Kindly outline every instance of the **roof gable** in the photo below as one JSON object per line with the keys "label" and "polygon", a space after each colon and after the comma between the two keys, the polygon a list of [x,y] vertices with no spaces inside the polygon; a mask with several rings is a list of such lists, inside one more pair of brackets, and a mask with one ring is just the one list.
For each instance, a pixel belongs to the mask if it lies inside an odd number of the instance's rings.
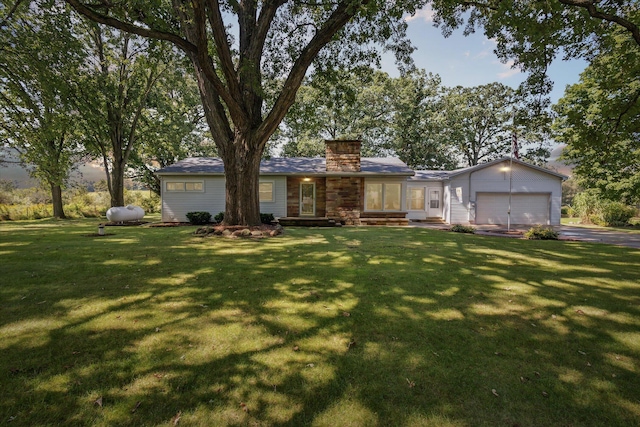
{"label": "roof gable", "polygon": [[511,161],[519,165],[533,169],[537,171],[552,175],[563,180],[567,179],[568,177],[559,173],[534,165],[527,163],[517,159],[512,159],[508,157],[504,157],[488,162],[465,168],[464,168],[449,172],[448,178],[452,178],[457,176],[491,167],[506,161]]}

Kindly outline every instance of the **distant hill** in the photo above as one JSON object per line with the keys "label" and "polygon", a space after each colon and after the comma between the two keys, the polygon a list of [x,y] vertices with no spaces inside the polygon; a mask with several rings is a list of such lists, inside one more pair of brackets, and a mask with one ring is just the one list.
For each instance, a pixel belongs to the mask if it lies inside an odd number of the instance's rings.
{"label": "distant hill", "polygon": [[[18,159],[15,154],[4,148],[0,148],[0,156],[4,161],[0,163],[0,180],[6,180],[13,181],[18,188],[28,188],[37,185],[37,181],[30,176],[28,170],[18,163]],[[106,178],[104,168],[97,162],[80,163],[71,174],[71,182],[97,182]]]}

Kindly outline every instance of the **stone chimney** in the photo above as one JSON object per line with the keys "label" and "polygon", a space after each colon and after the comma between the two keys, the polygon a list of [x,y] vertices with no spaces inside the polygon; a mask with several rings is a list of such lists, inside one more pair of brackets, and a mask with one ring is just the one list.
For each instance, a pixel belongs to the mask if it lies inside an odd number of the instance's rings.
{"label": "stone chimney", "polygon": [[361,142],[358,140],[326,140],[326,172],[360,172],[361,160]]}

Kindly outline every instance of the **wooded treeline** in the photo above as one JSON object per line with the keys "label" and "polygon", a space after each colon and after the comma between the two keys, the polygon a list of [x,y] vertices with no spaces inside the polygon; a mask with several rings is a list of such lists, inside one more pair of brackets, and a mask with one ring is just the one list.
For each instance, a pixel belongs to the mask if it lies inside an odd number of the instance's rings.
{"label": "wooded treeline", "polygon": [[[132,173],[156,191],[160,190],[152,170],[191,155],[219,155],[225,163],[227,189],[225,221],[248,224],[259,222],[257,183],[259,160],[276,146],[286,155],[312,155],[318,153],[318,142],[325,138],[362,137],[366,155],[396,155],[415,168],[447,168],[480,163],[509,153],[511,135],[515,132],[528,160],[540,164],[548,153],[549,139],[567,144],[566,158],[575,164],[579,183],[609,197],[637,204],[640,192],[639,151],[639,7],[636,1],[471,2],[455,0],[389,2],[348,0],[307,2],[274,0],[84,3],[79,0],[11,0],[0,6],[0,141],[18,151],[23,161],[33,166],[33,174],[50,187],[56,216],[64,217],[60,196],[72,167],[79,159],[96,158],[104,162],[112,206],[123,204],[123,177]],[[412,67],[413,48],[406,35],[406,16],[429,6],[445,36],[464,24],[466,33],[480,30],[497,42],[496,55],[528,73],[529,79],[517,90],[496,83],[474,88],[442,88],[438,77]],[[590,61],[578,84],[568,88],[566,96],[551,110],[546,96],[551,85],[545,70],[560,51],[568,58],[582,57]],[[393,78],[374,70],[382,49],[394,52],[402,77]]]}

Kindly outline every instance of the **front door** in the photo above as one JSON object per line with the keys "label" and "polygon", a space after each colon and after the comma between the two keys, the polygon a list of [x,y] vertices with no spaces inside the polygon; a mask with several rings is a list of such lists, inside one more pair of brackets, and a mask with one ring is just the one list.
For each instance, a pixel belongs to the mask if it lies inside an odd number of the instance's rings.
{"label": "front door", "polygon": [[315,183],[301,183],[300,188],[300,216],[315,216],[315,212],[316,208],[315,203]]}
{"label": "front door", "polygon": [[437,189],[429,189],[428,194],[429,194],[428,205],[428,217],[442,217],[441,200],[441,190]]}

